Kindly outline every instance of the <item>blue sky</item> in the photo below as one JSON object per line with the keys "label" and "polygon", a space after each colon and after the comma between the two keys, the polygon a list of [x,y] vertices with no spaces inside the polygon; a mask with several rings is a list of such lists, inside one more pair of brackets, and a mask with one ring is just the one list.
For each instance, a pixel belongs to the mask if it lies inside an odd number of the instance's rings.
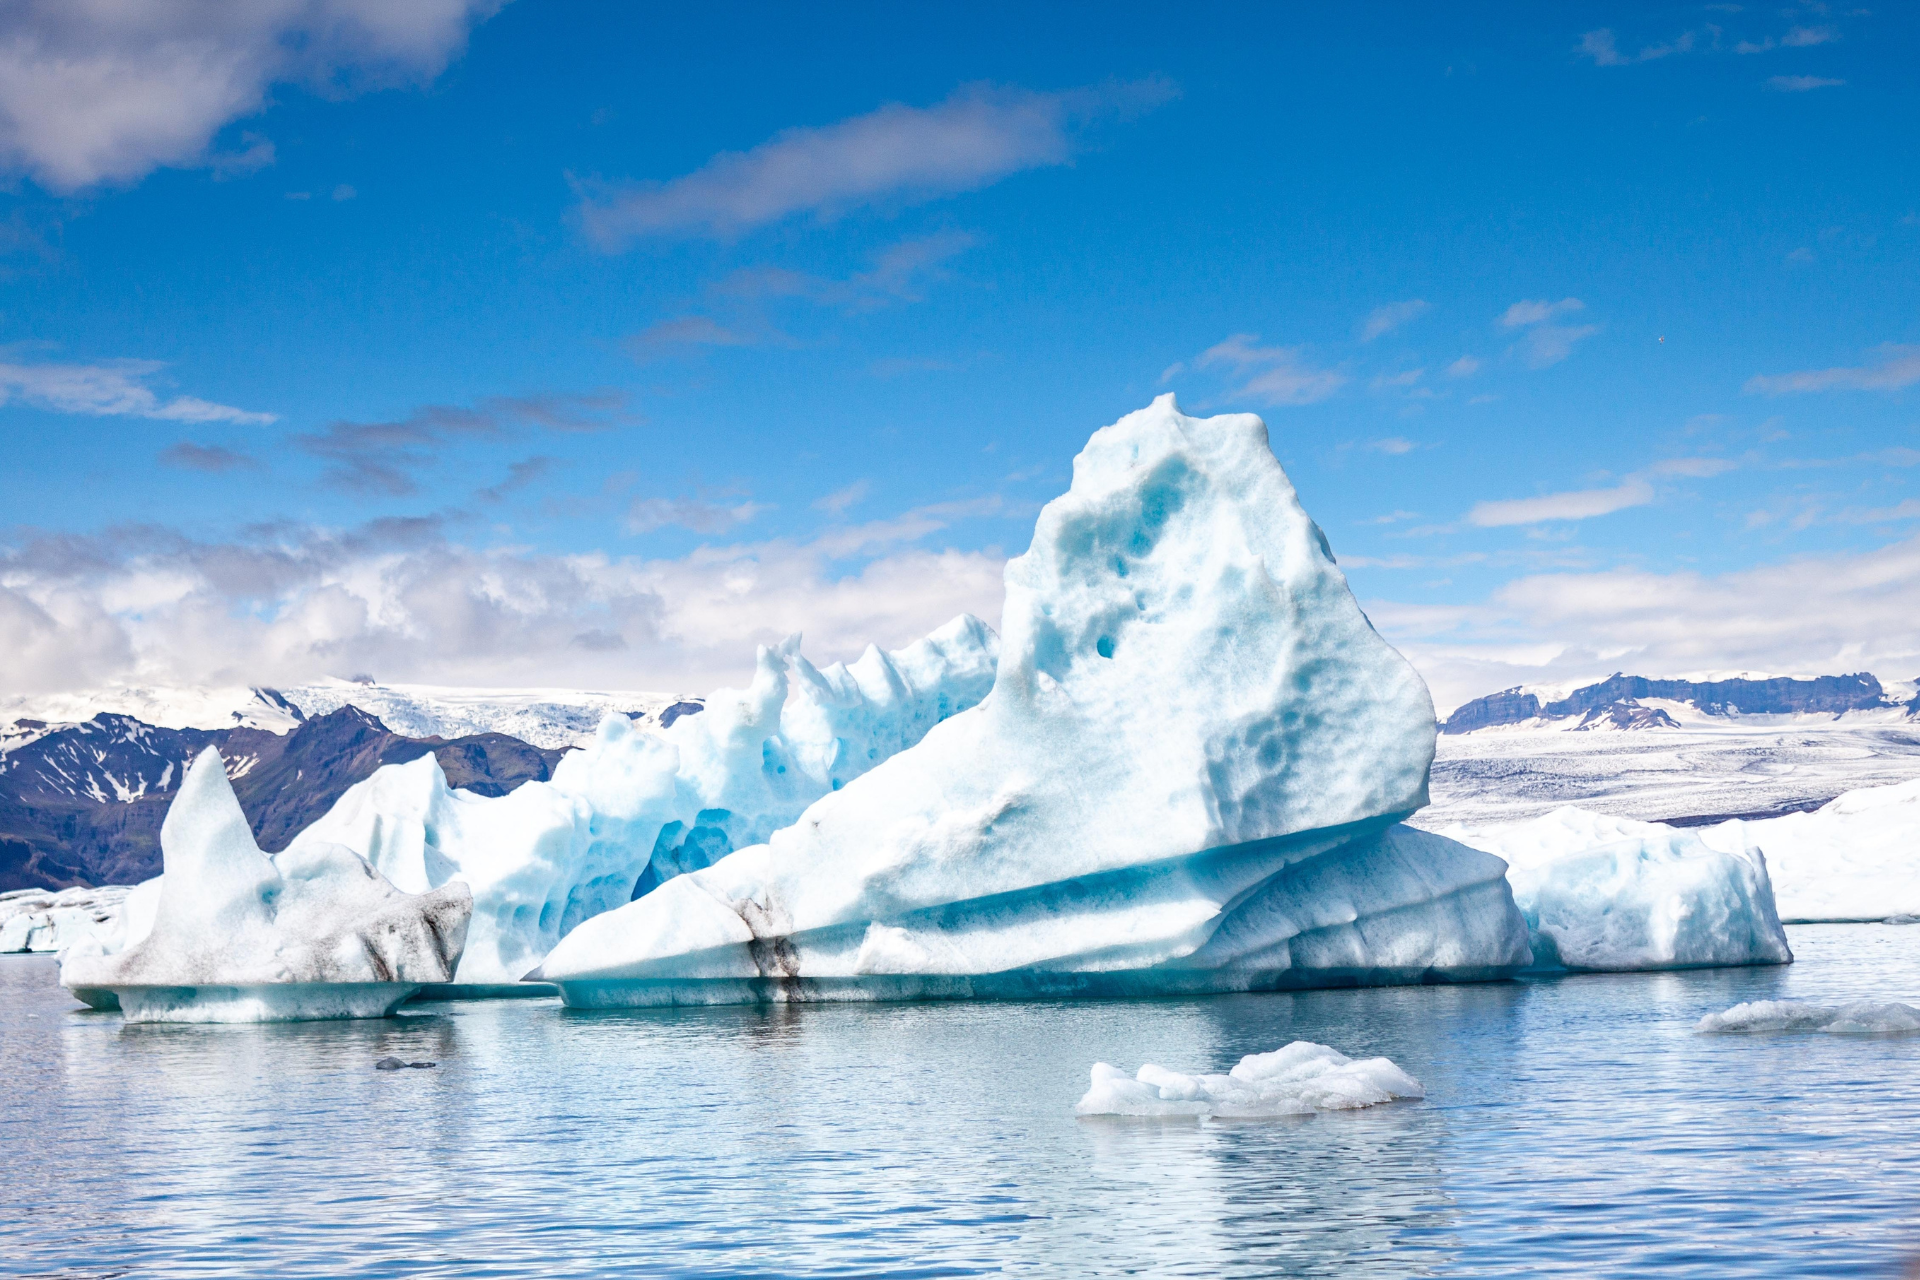
{"label": "blue sky", "polygon": [[696,15],[625,4],[313,1],[135,11],[29,2],[0,10],[0,494],[0,637],[15,694],[128,682],[281,682],[367,671],[389,680],[692,689],[745,676],[753,643],[802,629],[821,660],[908,641],[962,608],[996,619],[999,575],[1089,432],[1170,389],[1189,412],[1256,411],[1376,623],[1424,668],[1442,706],[1518,681],[1740,669],[1920,676],[1920,293],[1920,15],[1906,7],[1603,5],[1125,7],[717,6]]}

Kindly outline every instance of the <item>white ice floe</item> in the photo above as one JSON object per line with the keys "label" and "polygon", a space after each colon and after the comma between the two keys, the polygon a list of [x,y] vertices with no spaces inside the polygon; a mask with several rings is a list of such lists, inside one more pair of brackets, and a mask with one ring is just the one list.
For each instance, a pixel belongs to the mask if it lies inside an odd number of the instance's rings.
{"label": "white ice floe", "polygon": [[1817,810],[1757,821],[1731,821],[1699,831],[1709,845],[1723,850],[1749,843],[1765,850],[1781,918],[1793,922],[1877,920],[1899,915],[1920,914],[1920,779],[1899,784],[1848,791]]}
{"label": "white ice floe", "polygon": [[1395,824],[1424,805],[1435,732],[1431,701],[1417,673],[1370,625],[1268,446],[1265,424],[1250,414],[1188,419],[1168,396],[1096,433],[1075,461],[1072,488],[1041,512],[1030,550],[1007,565],[1002,657],[988,698],[809,808],[790,827],[570,931],[538,971],[573,1004],[1215,990],[1499,976],[1527,963],[1526,935],[1496,858]]}
{"label": "white ice floe", "polygon": [[83,939],[60,954],[62,983],[90,1005],[120,1008],[129,1021],[252,1021],[384,1015],[424,984],[450,981],[463,945],[472,900],[464,885],[454,883],[418,895],[401,892],[349,849],[315,843],[269,858],[259,850],[215,750],[209,749],[194,763],[168,813],[161,835],[165,876],[129,895],[127,932],[122,949],[111,951],[98,939]]}
{"label": "white ice floe", "polygon": [[921,640],[890,654],[871,647],[856,663],[817,668],[798,652],[798,638],[759,651],[755,679],[745,690],[721,690],[658,733],[644,732],[623,716],[608,716],[589,746],[562,759],[550,782],[530,782],[497,799],[451,789],[433,755],[380,770],[348,791],[329,812],[294,840],[292,849],[331,843],[354,849],[406,892],[423,892],[458,878],[472,887],[476,908],[457,982],[473,985],[517,982],[573,927],[743,846],[765,840],[819,798],[834,792],[984,696],[993,681],[996,640],[986,625],[965,614]]}
{"label": "white ice floe", "polygon": [[1277,1051],[1246,1056],[1226,1074],[1188,1075],[1147,1063],[1133,1076],[1104,1062],[1093,1065],[1090,1088],[1074,1107],[1079,1116],[1178,1117],[1237,1119],[1306,1115],[1319,1111],[1358,1109],[1400,1099],[1419,1099],[1426,1096],[1420,1083],[1384,1056],[1356,1061],[1325,1045],[1298,1040]]}
{"label": "white ice floe", "polygon": [[1770,888],[1767,857],[1747,843],[1714,850],[1695,831],[1607,816],[1565,806],[1533,821],[1488,829],[1449,828],[1447,835],[1507,859],[1514,898],[1527,922],[1536,970],[1617,971],[1791,962],[1792,957]]}
{"label": "white ice floe", "polygon": [[1695,1028],[1700,1032],[1731,1033],[1795,1030],[1818,1031],[1833,1034],[1876,1034],[1920,1031],[1920,1010],[1906,1004],[1859,1001],[1835,1007],[1788,1001],[1757,1001],[1738,1004],[1724,1011],[1703,1017]]}
{"label": "white ice floe", "polygon": [[122,906],[129,892],[128,886],[105,886],[97,888],[71,888],[59,891],[30,889],[0,893],[0,953],[25,952],[57,952],[85,937],[111,935],[122,928]]}

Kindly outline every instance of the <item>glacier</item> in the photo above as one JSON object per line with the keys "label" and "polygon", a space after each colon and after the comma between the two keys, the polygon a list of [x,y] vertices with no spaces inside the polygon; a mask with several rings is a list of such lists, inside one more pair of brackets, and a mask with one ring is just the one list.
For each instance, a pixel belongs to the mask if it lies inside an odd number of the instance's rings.
{"label": "glacier", "polygon": [[986,698],[807,808],[792,824],[573,928],[529,977],[554,982],[572,1007],[845,998],[1190,992],[1501,977],[1528,964],[1527,934],[1498,858],[1401,824],[1425,803],[1436,734],[1431,698],[1412,666],[1374,631],[1268,445],[1266,426],[1253,414],[1190,419],[1169,395],[1095,433],[1074,463],[1071,488],[1041,511],[1029,551],[1008,563],[1001,656]]}
{"label": "glacier", "polygon": [[965,614],[904,649],[887,653],[871,646],[856,662],[818,668],[800,653],[798,637],[758,649],[754,679],[745,690],[720,690],[705,699],[705,710],[673,719],[657,732],[643,732],[625,715],[607,715],[589,745],[562,758],[550,782],[529,782],[498,798],[452,789],[433,755],[381,769],[351,789],[289,846],[339,845],[356,851],[403,891],[421,893],[458,879],[470,886],[476,905],[455,984],[474,994],[517,982],[580,922],[617,908],[740,847],[762,842],[821,797],[835,792],[985,696],[993,682],[998,639],[983,622]]}
{"label": "glacier", "polygon": [[1623,971],[1792,962],[1792,956],[1774,900],[1766,856],[1749,842],[1733,842],[1716,850],[1693,830],[1622,819],[1567,806],[1528,822],[1487,829],[1449,828],[1444,834],[1507,860],[1514,899],[1526,919],[1536,971]]}
{"label": "glacier", "polygon": [[1247,1055],[1226,1074],[1188,1075],[1147,1063],[1133,1077],[1106,1063],[1092,1066],[1090,1088],[1073,1109],[1078,1116],[1247,1119],[1307,1115],[1318,1111],[1359,1109],[1396,1100],[1425,1098],[1421,1084],[1386,1057],[1356,1061],[1323,1044],[1296,1040],[1275,1052]]}
{"label": "glacier", "polygon": [[61,980],[76,997],[96,1008],[118,1008],[129,1022],[246,1022],[386,1015],[424,984],[448,982],[459,960],[473,901],[464,884],[452,883],[418,894],[404,893],[349,849],[315,842],[270,858],[259,850],[215,748],[196,758],[168,812],[161,836],[165,873],[128,894],[124,935],[113,950],[108,938],[83,938],[60,953]]}
{"label": "glacier", "polygon": [[1862,922],[1920,913],[1920,778],[1895,785],[1855,789],[1844,793],[1817,810],[1752,821],[1735,820],[1702,829],[1701,838],[1717,850],[1753,843],[1766,851],[1781,917],[1790,922]]}

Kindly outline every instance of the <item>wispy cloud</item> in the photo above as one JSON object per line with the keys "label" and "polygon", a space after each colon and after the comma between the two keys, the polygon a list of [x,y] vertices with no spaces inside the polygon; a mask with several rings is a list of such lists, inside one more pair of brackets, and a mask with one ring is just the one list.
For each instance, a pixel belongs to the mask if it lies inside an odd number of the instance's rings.
{"label": "wispy cloud", "polygon": [[479,491],[477,496],[490,503],[498,503],[513,495],[530,487],[553,472],[560,462],[551,456],[537,455],[509,464],[507,477],[500,482]]}
{"label": "wispy cloud", "polygon": [[749,151],[718,154],[698,170],[664,183],[579,182],[581,224],[591,241],[612,252],[642,237],[689,234],[727,238],[798,215],[838,216],[865,206],[911,204],[984,187],[1022,170],[1066,164],[1075,152],[1079,130],[1097,118],[1126,118],[1148,111],[1175,96],[1170,82],[1151,79],[1049,94],[981,84],[965,86],[943,102],[922,108],[896,103],[828,126],[789,128]]}
{"label": "wispy cloud", "polygon": [[665,319],[626,339],[623,345],[630,355],[642,361],[691,347],[795,346],[798,341],[769,319],[768,312],[784,304],[801,304],[858,314],[922,300],[931,285],[950,276],[946,264],[975,243],[969,234],[948,231],[895,243],[877,254],[868,270],[837,278],[772,266],[741,268],[706,286],[704,312]]}
{"label": "wispy cloud", "polygon": [[1481,362],[1476,358],[1470,355],[1463,355],[1446,367],[1444,371],[1447,376],[1455,378],[1462,378],[1470,376],[1477,372],[1481,367]]}
{"label": "wispy cloud", "polygon": [[1319,402],[1335,394],[1349,379],[1337,370],[1315,368],[1304,362],[1304,347],[1258,347],[1258,334],[1244,333],[1233,335],[1198,355],[1193,362],[1198,368],[1227,367],[1246,379],[1236,394],[1273,406],[1295,406]]}
{"label": "wispy cloud", "polygon": [[159,459],[165,465],[212,474],[260,468],[259,462],[250,455],[216,445],[203,445],[191,442],[179,442],[160,452]]}
{"label": "wispy cloud", "polygon": [[1669,41],[1642,47],[1636,54],[1625,54],[1619,48],[1615,34],[1611,29],[1601,28],[1584,33],[1575,51],[1589,58],[1598,66],[1622,66],[1634,63],[1652,61],[1691,51],[1698,41],[1694,32],[1684,32]]}
{"label": "wispy cloud", "polygon": [[839,517],[850,508],[863,500],[869,492],[869,481],[860,479],[815,501],[813,507]]}
{"label": "wispy cloud", "polygon": [[1468,512],[1468,522],[1484,528],[1579,520],[1608,514],[1653,502],[1654,490],[1645,480],[1633,479],[1613,488],[1563,492],[1528,498],[1479,502]]}
{"label": "wispy cloud", "polygon": [[1402,437],[1395,436],[1375,440],[1369,443],[1368,448],[1373,451],[1391,455],[1403,455],[1412,451],[1418,447],[1415,443]]}
{"label": "wispy cloud", "polygon": [[239,409],[187,395],[164,399],[146,384],[168,366],[159,361],[126,359],[86,364],[0,362],[0,405],[14,401],[55,412],[95,416],[126,416],[168,421],[200,423],[267,424],[277,420],[276,414]]}
{"label": "wispy cloud", "polygon": [[1359,340],[1364,343],[1370,342],[1416,319],[1430,309],[1430,304],[1423,300],[1413,299],[1391,303],[1375,308],[1369,315],[1361,327]]}
{"label": "wispy cloud", "polygon": [[699,497],[663,498],[642,498],[631,504],[624,522],[629,533],[643,533],[670,526],[678,526],[697,533],[718,534],[750,521],[771,507],[749,501],[717,501]]}
{"label": "wispy cloud", "polygon": [[1835,390],[1897,390],[1920,382],[1920,346],[1886,344],[1877,349],[1883,357],[1878,364],[1802,371],[1778,375],[1758,375],[1749,379],[1744,388],[1748,392],[1774,395]]}
{"label": "wispy cloud", "polygon": [[1823,88],[1844,86],[1847,82],[1842,79],[1821,77],[1809,75],[1776,75],[1768,79],[1766,83],[1768,88],[1781,92],[1806,92]]}
{"label": "wispy cloud", "polygon": [[210,154],[210,143],[221,127],[262,110],[272,84],[296,81],[337,97],[363,90],[431,80],[463,49],[471,26],[496,12],[505,0],[410,0],[403,4],[370,4],[360,0],[306,0],[302,3],[184,4],[74,4],[58,0],[25,0],[0,6],[0,165],[60,192],[137,179],[160,166],[210,166],[226,177],[272,163],[273,143],[257,134],[244,135],[242,151]]}
{"label": "wispy cloud", "polygon": [[1556,302],[1541,300],[1523,300],[1510,305],[1498,322],[1502,328],[1523,331],[1521,346],[1527,363],[1533,368],[1544,368],[1560,362],[1569,356],[1578,342],[1599,332],[1598,325],[1575,325],[1560,323],[1558,318],[1583,311],[1586,305],[1578,298],[1568,297]]}
{"label": "wispy cloud", "polygon": [[620,392],[588,394],[545,394],[516,397],[491,397],[469,406],[427,405],[400,420],[368,423],[336,421],[320,431],[296,434],[292,441],[303,451],[330,464],[323,482],[349,492],[403,496],[419,491],[414,474],[430,466],[438,449],[466,440],[499,440],[528,427],[569,432],[601,430],[633,419]]}
{"label": "wispy cloud", "polygon": [[740,328],[724,326],[709,316],[687,315],[659,321],[624,340],[623,345],[630,355],[643,361],[675,349],[690,347],[744,347],[761,345],[772,341],[784,346],[792,341],[784,335],[768,330],[753,332]]}

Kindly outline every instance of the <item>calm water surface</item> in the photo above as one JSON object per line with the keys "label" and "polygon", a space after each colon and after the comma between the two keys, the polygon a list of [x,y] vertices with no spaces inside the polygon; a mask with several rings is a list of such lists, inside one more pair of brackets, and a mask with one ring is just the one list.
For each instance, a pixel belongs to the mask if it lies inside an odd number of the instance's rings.
{"label": "calm water surface", "polygon": [[[1920,1000],[1920,927],[1808,926],[1789,930],[1801,962],[1788,968],[1164,1001],[569,1013],[550,1000],[419,1006],[388,1021],[241,1027],[123,1027],[116,1017],[75,1011],[47,958],[0,957],[1,1274],[60,1276],[937,1276],[978,1274],[1268,1276],[1896,1276],[1920,1243],[1920,1037],[1696,1036],[1693,1021],[1745,998]],[[1300,1037],[1394,1060],[1426,1084],[1428,1101],[1308,1119],[1237,1124],[1077,1120],[1070,1114],[1094,1061],[1217,1070]],[[374,1072],[386,1054],[439,1062],[431,1071]]]}

